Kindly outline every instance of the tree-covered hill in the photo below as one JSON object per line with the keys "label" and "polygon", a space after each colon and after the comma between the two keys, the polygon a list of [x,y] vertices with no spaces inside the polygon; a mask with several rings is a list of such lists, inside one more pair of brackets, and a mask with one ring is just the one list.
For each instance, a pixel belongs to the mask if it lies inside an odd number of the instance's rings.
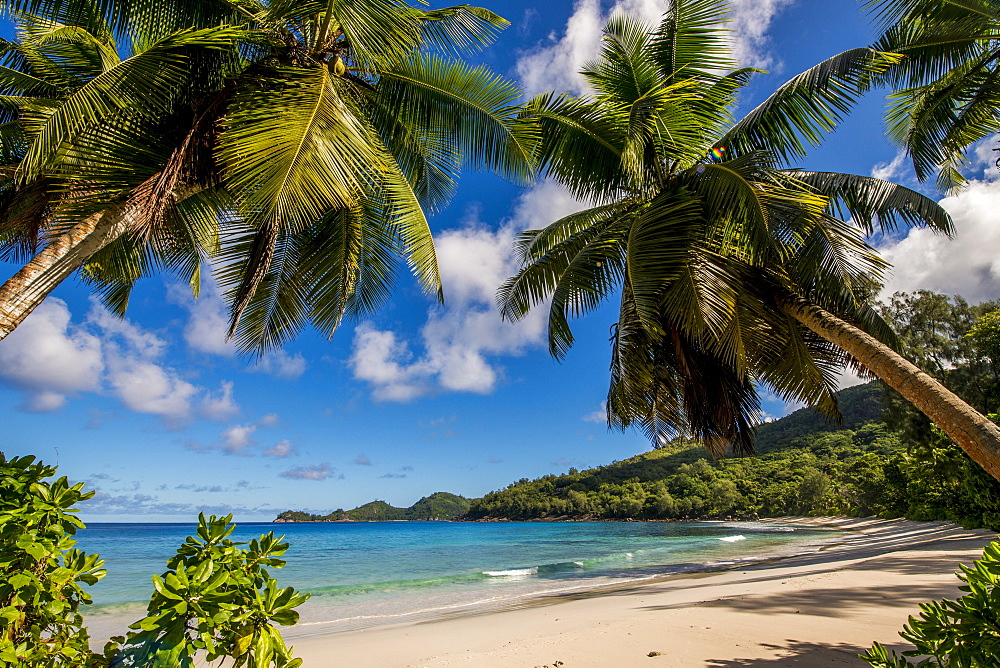
{"label": "tree-covered hill", "polygon": [[897,435],[880,420],[883,390],[875,383],[849,388],[837,394],[843,418],[839,424],[807,408],[757,429],[757,457],[710,460],[701,445],[678,439],[652,451],[602,467],[519,481],[474,501],[464,520],[586,519],[689,519],[715,517],[760,517],[796,514],[828,514],[906,516],[915,519],[951,519],[975,526],[1000,527],[1000,485],[955,448],[940,448],[932,458],[911,456]]}
{"label": "tree-covered hill", "polygon": [[338,509],[326,515],[321,515],[289,510],[281,513],[275,521],[283,522],[380,521],[416,520],[450,520],[469,511],[471,501],[463,497],[445,492],[437,492],[422,498],[409,508],[401,508],[395,507],[382,500],[377,500],[347,511]]}
{"label": "tree-covered hill", "polygon": [[837,393],[838,402],[842,418],[840,422],[834,421],[812,408],[802,408],[780,419],[760,425],[756,430],[755,449],[758,454],[762,454],[792,447],[807,447],[818,435],[844,430],[856,430],[869,423],[880,423],[882,414],[884,390],[879,383],[874,382],[846,388]]}

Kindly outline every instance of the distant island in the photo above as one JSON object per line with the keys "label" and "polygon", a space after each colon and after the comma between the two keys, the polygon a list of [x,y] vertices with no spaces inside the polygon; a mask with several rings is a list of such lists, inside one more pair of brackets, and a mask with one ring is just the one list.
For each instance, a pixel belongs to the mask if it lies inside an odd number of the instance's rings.
{"label": "distant island", "polygon": [[468,512],[472,502],[464,497],[446,492],[437,492],[421,499],[408,508],[395,507],[382,500],[377,500],[350,510],[338,509],[326,515],[320,515],[290,510],[280,513],[274,522],[352,522],[375,521],[444,521],[451,520]]}

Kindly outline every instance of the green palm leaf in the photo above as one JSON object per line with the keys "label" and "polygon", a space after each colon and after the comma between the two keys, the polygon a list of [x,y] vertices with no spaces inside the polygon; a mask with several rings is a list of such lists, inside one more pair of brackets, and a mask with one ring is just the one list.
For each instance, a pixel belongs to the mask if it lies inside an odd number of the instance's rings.
{"label": "green palm leaf", "polygon": [[518,104],[520,92],[516,84],[493,74],[484,67],[474,67],[427,54],[411,58],[382,73],[377,90],[387,106],[396,110],[403,119],[418,126],[445,129],[460,150],[465,162],[476,168],[492,170],[515,182],[529,183],[535,171],[534,146],[538,133],[533,124],[520,118]]}
{"label": "green palm leaf", "polygon": [[420,17],[422,22],[422,43],[446,55],[459,56],[475,52],[493,43],[503,29],[509,27],[510,23],[505,19],[487,9],[466,5],[445,8],[427,11]]}
{"label": "green palm leaf", "polygon": [[954,227],[950,215],[934,200],[903,186],[877,178],[843,173],[795,171],[789,174],[796,180],[814,189],[818,193],[830,198],[835,215],[842,218],[849,218],[867,234],[872,234],[877,226],[884,233],[895,231],[900,224],[908,227],[925,226],[948,235],[954,234]]}
{"label": "green palm leaf", "polygon": [[833,130],[871,84],[875,76],[900,60],[900,56],[860,47],[840,53],[799,74],[785,83],[762,103],[747,114],[719,139],[716,145],[738,154],[759,150],[769,150],[785,162],[806,156],[807,145],[817,146],[821,143],[825,134]]}
{"label": "green palm leaf", "polygon": [[213,49],[227,48],[244,33],[240,30],[229,28],[179,31],[163,39],[154,47],[122,62],[89,81],[66,100],[42,124],[20,167],[21,178],[27,180],[35,178],[53,162],[53,156],[58,148],[87,126],[100,123],[103,119],[116,112],[130,110],[140,113],[161,113],[170,109],[176,101],[176,92],[184,80],[185,73],[183,49],[194,47]]}

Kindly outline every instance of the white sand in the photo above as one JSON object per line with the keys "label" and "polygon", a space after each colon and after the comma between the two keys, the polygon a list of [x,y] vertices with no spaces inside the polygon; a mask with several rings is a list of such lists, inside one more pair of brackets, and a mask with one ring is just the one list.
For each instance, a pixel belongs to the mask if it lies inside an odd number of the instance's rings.
{"label": "white sand", "polygon": [[956,566],[979,557],[983,546],[997,536],[987,531],[966,531],[950,523],[827,518],[806,521],[860,532],[820,552],[723,572],[668,577],[632,587],[580,595],[550,597],[518,610],[290,639],[306,668],[426,666],[527,667],[562,665],[566,668],[645,666],[723,667],[752,666],[866,666],[857,656],[875,640],[898,650],[906,647],[897,634],[909,615],[918,612],[918,603],[938,598],[959,596]]}

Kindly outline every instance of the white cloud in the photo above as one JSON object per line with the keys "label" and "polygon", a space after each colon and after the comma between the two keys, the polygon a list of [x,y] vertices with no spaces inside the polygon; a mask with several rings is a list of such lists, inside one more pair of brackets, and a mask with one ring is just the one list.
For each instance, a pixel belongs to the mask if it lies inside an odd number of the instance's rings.
{"label": "white cloud", "polygon": [[264,456],[279,458],[285,458],[296,454],[296,450],[291,441],[287,439],[283,439],[263,453]]}
{"label": "white cloud", "polygon": [[980,176],[986,180],[992,180],[1000,177],[1000,166],[997,161],[1000,159],[1000,135],[994,135],[978,142],[972,147],[971,156],[974,168],[981,169]]}
{"label": "white cloud", "polygon": [[280,420],[279,416],[275,413],[264,414],[258,421],[257,424],[263,427],[271,427],[275,426],[279,424]]}
{"label": "white cloud", "polygon": [[600,423],[602,424],[607,423],[608,418],[607,415],[607,402],[603,400],[600,404],[600,408],[583,416],[582,420],[587,422]]}
{"label": "white cloud", "polygon": [[215,400],[207,392],[182,378],[175,369],[162,364],[160,360],[166,351],[167,342],[154,333],[146,331],[128,320],[117,317],[94,301],[86,321],[101,331],[106,368],[105,379],[108,389],[129,409],[136,412],[161,416],[168,425],[177,426],[191,420],[195,402],[202,404],[207,396],[210,404]]}
{"label": "white cloud", "polygon": [[300,353],[290,354],[282,350],[276,350],[262,356],[251,370],[260,371],[278,378],[289,380],[297,379],[306,371],[307,367],[305,358]]}
{"label": "white cloud", "polygon": [[878,163],[872,168],[870,175],[875,178],[891,181],[895,181],[901,176],[907,173],[909,165],[908,156],[905,150],[900,149],[891,161]]}
{"label": "white cloud", "polygon": [[732,20],[729,26],[734,55],[740,66],[752,66],[760,68],[773,68],[778,64],[768,50],[769,37],[767,33],[775,17],[784,9],[793,4],[797,0],[733,0]]}
{"label": "white cloud", "polygon": [[902,239],[885,243],[878,249],[882,257],[893,265],[882,296],[891,295],[894,291],[932,290],[951,295],[960,295],[973,302],[1000,298],[1000,255],[996,252],[1000,245],[1000,180],[988,181],[974,181],[959,194],[942,199],[940,203],[952,216],[956,229],[955,237],[951,239],[927,229],[913,229]]}
{"label": "white cloud", "polygon": [[[599,52],[602,27],[612,15],[623,13],[638,17],[655,26],[661,20],[666,4],[661,0],[617,0],[607,11],[603,11],[599,0],[577,0],[562,34],[551,34],[547,40],[523,55],[517,63],[517,71],[528,94],[532,95],[549,90],[567,91],[578,95],[586,92],[584,80],[578,73],[582,66]],[[727,25],[735,57],[741,66],[770,67],[774,61],[766,52],[768,30],[774,17],[795,0],[733,0],[732,19]]]}
{"label": "white cloud", "polygon": [[222,440],[221,447],[222,451],[228,454],[237,455],[243,455],[250,454],[245,451],[256,444],[252,437],[257,428],[256,425],[248,425],[233,425],[224,430],[221,436]]}
{"label": "white cloud", "polygon": [[356,378],[370,384],[375,400],[404,402],[435,391],[491,393],[502,375],[502,370],[492,359],[497,356],[522,354],[527,348],[543,343],[546,316],[544,308],[535,309],[520,321],[513,323],[502,320],[495,306],[495,294],[502,282],[517,271],[517,262],[510,250],[516,234],[524,229],[541,227],[582,207],[561,187],[552,183],[543,183],[522,196],[512,218],[494,232],[473,219],[463,227],[444,231],[435,239],[445,296],[445,307],[432,307],[420,332],[421,353],[415,353],[409,342],[394,331],[380,330],[371,323],[362,323],[355,330],[352,354],[348,362]]}
{"label": "white cloud", "polygon": [[312,480],[324,480],[329,478],[334,474],[334,470],[327,462],[323,464],[297,467],[287,470],[279,474],[282,477],[291,479]]}
{"label": "white cloud", "polygon": [[372,462],[370,458],[363,454],[359,454],[357,458],[354,461],[355,464],[361,466],[368,466],[368,467],[372,466]]}
{"label": "white cloud", "polygon": [[227,419],[239,412],[232,395],[232,384],[223,382],[217,395],[186,380],[173,368],[163,363],[168,347],[166,340],[128,320],[116,317],[94,300],[83,324],[73,326],[71,313],[64,301],[49,297],[19,327],[0,343],[0,380],[28,394],[21,407],[25,410],[40,412],[55,410],[65,403],[66,397],[88,392],[114,396],[126,407],[135,412],[160,416],[169,426],[178,426],[190,420],[195,413],[214,419]]}
{"label": "white cloud", "polygon": [[175,284],[168,287],[168,300],[186,309],[190,315],[184,327],[183,336],[189,347],[198,352],[229,357],[235,356],[237,350],[233,342],[227,340],[229,317],[225,304],[220,295],[219,289],[214,279],[210,278],[204,285],[198,298],[193,297],[188,286]]}
{"label": "white cloud", "polygon": [[66,396],[99,389],[100,378],[105,368],[100,339],[92,334],[70,324],[71,314],[65,302],[57,298],[49,298],[41,304],[10,334],[0,344],[0,377],[8,384],[29,394],[23,407],[34,412],[44,412],[57,409],[64,404]]}
{"label": "white cloud", "polygon": [[240,413],[240,408],[233,398],[234,383],[230,381],[223,381],[220,385],[220,390],[218,394],[208,393],[202,402],[200,409],[202,415],[211,419],[221,421],[230,419],[236,416]]}
{"label": "white cloud", "polygon": [[398,341],[394,332],[377,330],[371,323],[363,323],[355,328],[352,354],[349,363],[355,378],[365,381],[373,386],[373,397],[379,401],[408,401],[429,391],[430,387],[421,377],[425,375],[422,363],[408,364],[412,356],[405,341]]}
{"label": "white cloud", "polygon": [[132,354],[126,349],[108,345],[108,367],[107,380],[114,393],[127,408],[136,412],[157,415],[174,424],[190,419],[192,400],[200,389],[177,376],[173,370]]}
{"label": "white cloud", "polygon": [[127,319],[118,317],[109,311],[92,298],[92,307],[87,315],[87,322],[97,326],[101,331],[105,340],[111,339],[117,341],[120,347],[126,349],[132,354],[145,358],[153,358],[162,355],[167,345],[165,341],[154,333],[145,331]]}
{"label": "white cloud", "polygon": [[52,411],[62,407],[66,401],[66,396],[53,392],[44,391],[30,395],[20,407],[27,412],[43,413]]}

